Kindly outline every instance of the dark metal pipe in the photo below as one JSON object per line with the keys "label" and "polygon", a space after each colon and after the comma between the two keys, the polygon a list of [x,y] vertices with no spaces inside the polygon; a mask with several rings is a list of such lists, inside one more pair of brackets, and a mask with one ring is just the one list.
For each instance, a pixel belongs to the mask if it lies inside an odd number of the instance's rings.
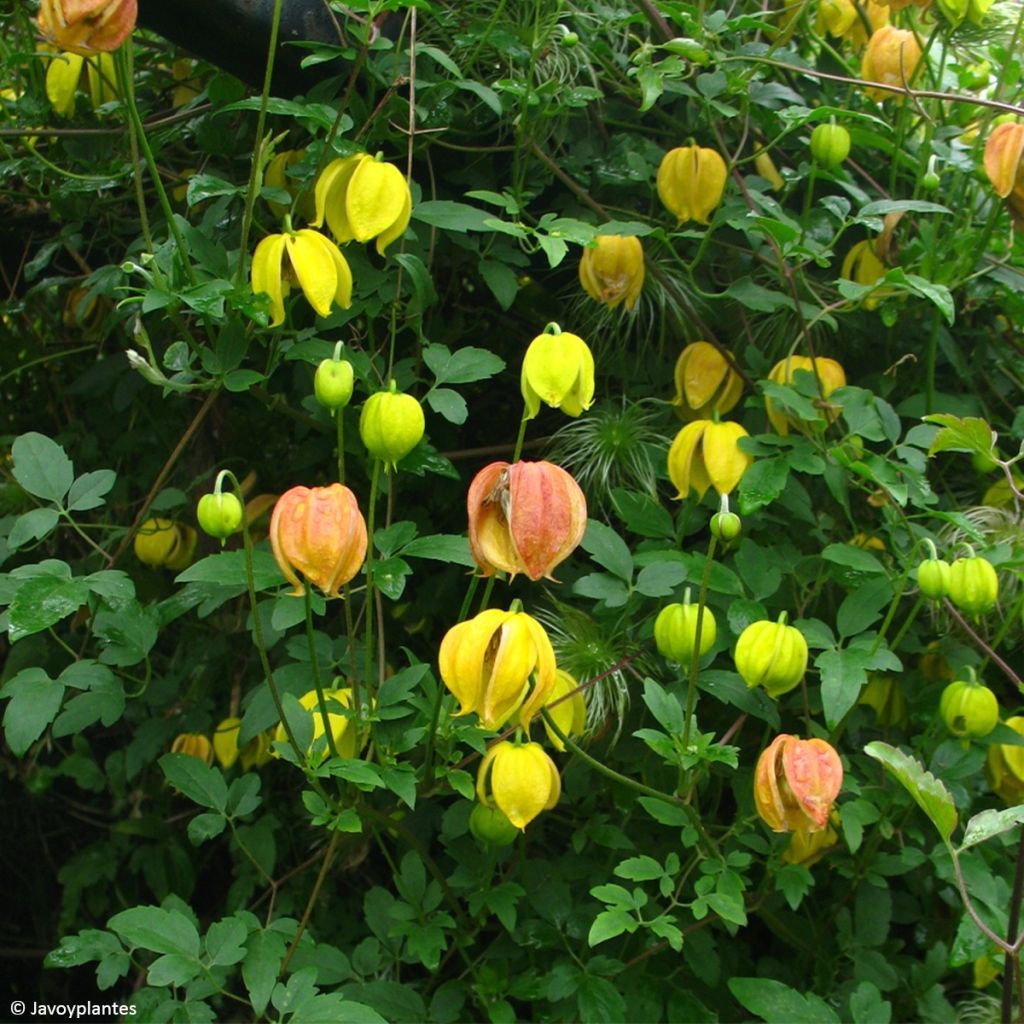
{"label": "dark metal pipe", "polygon": [[[139,24],[156,32],[195,55],[216,65],[258,88],[262,86],[275,0],[138,0]],[[283,0],[272,88],[276,95],[291,95],[306,91],[326,74],[342,74],[345,70],[339,61],[302,70],[299,63],[308,53],[307,49],[284,44],[298,39],[338,44],[338,33],[325,0]]]}

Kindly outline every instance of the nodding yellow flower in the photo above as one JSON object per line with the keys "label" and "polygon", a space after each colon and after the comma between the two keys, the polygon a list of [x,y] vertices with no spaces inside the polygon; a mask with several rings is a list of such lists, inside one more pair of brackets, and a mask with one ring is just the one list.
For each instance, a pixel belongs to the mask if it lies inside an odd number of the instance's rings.
{"label": "nodding yellow flower", "polygon": [[[337,710],[337,704],[346,709],[351,708],[352,692],[350,688],[341,689],[324,691],[324,698],[328,713],[326,717],[329,722],[334,745],[339,757],[350,759],[355,757],[365,738],[357,735],[356,729],[350,727],[351,723],[349,717]],[[298,698],[300,704],[309,714],[313,723],[313,731],[307,755],[312,754],[319,740],[325,735],[324,716],[320,706],[318,694],[315,688]],[[287,742],[287,734],[283,722],[277,726],[274,736],[275,741],[283,743]]]}
{"label": "nodding yellow flower", "polygon": [[677,217],[680,224],[690,220],[706,225],[711,214],[721,201],[727,178],[727,167],[721,155],[714,149],[693,145],[671,149],[663,158],[657,171],[656,186],[659,197],[667,209]]}
{"label": "nodding yellow flower", "polygon": [[[853,46],[860,47],[867,42],[869,35],[877,31],[889,22],[889,6],[870,0],[860,6],[864,13],[863,18],[853,0],[820,0],[817,15],[817,32],[827,31],[830,35],[848,40]],[[865,27],[864,18],[866,18],[870,31]]]}
{"label": "nodding yellow flower", "polygon": [[[820,383],[822,400],[827,400],[834,390],[847,384],[844,368],[835,360],[823,357],[812,358],[794,355],[782,360],[775,365],[768,375],[768,379],[778,384],[791,384],[797,371],[816,373]],[[771,426],[782,436],[787,436],[791,427],[804,430],[805,424],[801,420],[790,417],[776,407],[770,399],[766,398],[765,406]],[[828,406],[822,410],[825,418],[829,423],[836,419],[840,411],[839,406]]]}
{"label": "nodding yellow flower", "polygon": [[185,733],[177,736],[173,742],[171,748],[171,753],[178,753],[193,757],[209,765],[213,764],[214,751],[209,739],[205,735]]}
{"label": "nodding yellow flower", "polygon": [[640,239],[635,236],[605,235],[596,237],[591,245],[585,247],[579,263],[579,279],[588,296],[612,309],[623,303],[627,311],[632,310],[641,292],[645,273],[643,252]]}
{"label": "nodding yellow flower", "polygon": [[[871,36],[862,59],[861,79],[910,89],[919,75],[923,52],[914,32],[895,28],[891,25],[885,25]],[[880,102],[899,96],[898,92],[868,87],[865,92],[870,98]]]}
{"label": "nodding yellow flower", "polygon": [[490,748],[481,762],[477,782],[477,793],[481,804],[488,807],[497,806],[515,827],[522,830],[543,811],[555,807],[560,797],[561,785],[557,769],[550,757],[538,743],[530,742],[520,745],[507,741],[501,741]]}
{"label": "nodding yellow flower", "polygon": [[111,100],[117,98],[116,75],[113,57],[107,53],[100,53],[88,58],[74,52],[66,51],[53,56],[48,64],[46,74],[46,95],[58,116],[71,117],[75,109],[75,95],[83,73],[87,74],[88,84],[91,102],[94,109]]}
{"label": "nodding yellow flower", "polygon": [[1004,198],[1008,197],[1017,185],[1024,186],[1024,123],[1006,122],[996,126],[989,136],[984,151],[984,169],[998,196]]}
{"label": "nodding yellow flower", "polygon": [[593,403],[594,391],[594,358],[589,348],[580,336],[561,330],[558,324],[552,323],[530,343],[524,356],[521,374],[521,390],[529,419],[538,415],[541,402],[561,410],[571,417],[577,417]]}
{"label": "nodding yellow flower", "polygon": [[41,0],[36,22],[43,36],[60,49],[86,56],[100,51],[113,52],[131,35],[137,16],[137,0]]}
{"label": "nodding yellow flower", "polygon": [[678,490],[677,499],[686,499],[691,489],[696,490],[698,499],[702,499],[712,485],[721,496],[733,490],[753,461],[753,457],[740,449],[737,443],[740,438],[749,436],[747,431],[740,425],[732,422],[720,423],[702,419],[689,423],[680,430],[673,442],[668,453],[668,472],[671,480]]}
{"label": "nodding yellow flower", "polygon": [[547,700],[556,679],[555,657],[549,638],[540,624],[527,613],[511,610],[489,609],[449,629],[441,643],[438,659],[441,678],[460,703],[459,716],[476,711],[484,728],[494,730],[500,728],[518,708],[520,723],[525,730]]}
{"label": "nodding yellow flower", "polygon": [[[877,254],[875,241],[871,239],[864,239],[851,247],[844,259],[841,270],[841,277],[863,285],[873,285],[887,273],[887,267]],[[864,307],[870,310],[876,308],[886,296],[893,293],[893,289],[882,289],[867,296],[864,300]]]}
{"label": "nodding yellow flower", "polygon": [[382,255],[387,247],[404,233],[411,217],[412,201],[408,183],[399,168],[363,152],[349,157],[337,159],[328,164],[318,178],[315,188],[316,227],[321,227],[325,220],[339,243],[355,240],[363,243],[376,237],[376,250]]}
{"label": "nodding yellow flower", "polygon": [[[546,711],[563,735],[569,738],[581,735],[585,729],[587,710],[584,694],[575,678],[565,670],[557,669],[556,679],[545,704]],[[564,752],[565,746],[563,742],[545,720],[545,730],[552,745],[560,752]],[[548,707],[557,701],[557,706]]]}
{"label": "nodding yellow flower", "polygon": [[[264,185],[270,187],[286,191],[294,199],[299,190],[295,179],[288,176],[288,168],[301,161],[305,155],[305,150],[284,150],[274,155],[268,163],[264,172]],[[296,211],[297,216],[303,219],[312,221],[316,214],[314,198],[309,191],[304,191]],[[289,212],[288,207],[268,199],[267,204],[276,217],[282,218]]]}
{"label": "nodding yellow flower", "polygon": [[[257,246],[252,259],[251,276],[253,293],[267,293],[271,302],[271,328],[284,322],[284,298],[290,289],[289,278],[294,275],[310,304],[320,317],[328,317],[333,303],[344,309],[351,305],[352,279],[350,268],[337,246],[319,232],[308,228],[266,236]],[[287,255],[288,267],[283,264]]]}
{"label": "nodding yellow flower", "polygon": [[[989,783],[994,791],[1011,806],[1024,802],[1024,746],[1013,744],[1000,744],[992,743],[988,749],[986,771]],[[1005,721],[1005,726],[1024,737],[1024,717],[1012,716]]]}
{"label": "nodding yellow flower", "polygon": [[760,756],[755,770],[754,793],[757,813],[774,832],[800,831],[817,832],[827,829],[832,807],[842,785],[843,768],[836,750],[825,741],[817,738],[802,740],[787,734],[780,734]]}
{"label": "nodding yellow flower", "polygon": [[179,571],[184,569],[190,565],[197,545],[198,536],[193,527],[159,517],[146,520],[140,527],[135,536],[133,543],[133,550],[139,561],[146,565],[156,568],[163,568]]}
{"label": "nodding yellow flower", "polygon": [[676,392],[673,403],[677,415],[685,421],[697,419],[709,419],[715,414],[724,415],[733,409],[739,400],[743,387],[743,381],[719,350],[706,341],[696,341],[687,345],[682,351],[676,362],[674,373]]}
{"label": "nodding yellow flower", "polygon": [[773,191],[779,191],[784,188],[785,182],[767,150],[761,149],[754,155],[754,163],[757,173],[768,182]]}
{"label": "nodding yellow flower", "polygon": [[228,717],[221,721],[216,728],[213,737],[213,750],[217,761],[224,770],[228,770],[240,759],[242,770],[247,771],[253,767],[259,767],[271,760],[270,738],[267,733],[259,733],[239,749],[238,743],[241,721],[238,717]]}

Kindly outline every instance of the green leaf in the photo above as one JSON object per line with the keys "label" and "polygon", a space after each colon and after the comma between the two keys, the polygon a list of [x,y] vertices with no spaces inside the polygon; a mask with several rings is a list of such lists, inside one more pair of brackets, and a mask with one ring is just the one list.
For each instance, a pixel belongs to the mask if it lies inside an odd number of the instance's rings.
{"label": "green leaf", "polygon": [[664,869],[660,863],[650,856],[643,855],[625,859],[614,870],[614,874],[618,877],[633,881],[648,881],[661,878],[665,873]]}
{"label": "green leaf", "polygon": [[198,931],[192,921],[179,911],[153,906],[137,906],[114,915],[108,922],[108,927],[117,934],[130,949],[140,948],[159,953],[197,959],[200,951],[200,939]]}
{"label": "green leaf", "polygon": [[69,511],[83,511],[95,508],[104,504],[104,497],[111,489],[116,481],[117,475],[113,470],[105,469],[85,473],[75,479],[68,493],[67,507]]}
{"label": "green leaf", "polygon": [[373,564],[373,579],[375,584],[383,594],[391,600],[398,600],[404,592],[407,576],[411,574],[411,567],[401,557],[392,557]]}
{"label": "green leaf", "polygon": [[671,595],[677,586],[687,578],[687,571],[685,566],[677,562],[657,562],[645,567],[638,573],[635,585],[635,589],[640,593],[650,597],[666,597]]}
{"label": "green leaf", "polygon": [[685,810],[682,806],[658,798],[641,796],[638,801],[653,819],[664,825],[672,827],[682,827],[690,824],[690,820]]}
{"label": "green leaf", "polygon": [[617,1024],[627,1019],[625,1002],[617,987],[608,979],[584,973],[581,977],[577,993],[577,1001],[579,1013],[579,1020],[592,1024]]}
{"label": "green leaf", "polygon": [[643,537],[670,540],[674,538],[675,532],[671,515],[654,497],[642,492],[635,492],[620,488],[614,488],[611,493],[612,501],[617,513],[629,530]]}
{"label": "green leaf", "polygon": [[180,753],[169,753],[159,759],[160,766],[168,782],[196,804],[223,813],[227,810],[227,785],[219,769],[209,766],[196,757]]}
{"label": "green leaf", "polygon": [[24,545],[41,539],[48,535],[58,524],[60,516],[57,510],[49,507],[34,509],[19,516],[16,520],[7,538],[7,544],[12,551]]}
{"label": "green leaf", "polygon": [[514,269],[505,263],[490,259],[481,259],[478,264],[478,269],[483,280],[503,310],[508,310],[516,299],[519,289],[519,279]]}
{"label": "green leaf", "polygon": [[948,207],[927,201],[915,200],[877,200],[865,204],[858,213],[858,217],[880,217],[893,212],[911,212],[949,214],[953,212]]}
{"label": "green leaf", "polygon": [[447,200],[429,200],[415,204],[412,213],[413,219],[429,225],[449,231],[462,233],[472,231],[485,232],[490,230],[486,223],[490,216],[487,212],[463,203]]}
{"label": "green leaf", "polygon": [[243,922],[235,918],[228,918],[211,925],[208,930],[205,939],[208,966],[233,965],[246,957],[244,945],[249,931]]}
{"label": "green leaf", "polygon": [[612,529],[598,520],[589,519],[581,545],[592,557],[596,562],[627,583],[631,581],[633,570],[633,560],[632,555],[624,540]]}
{"label": "green leaf", "polygon": [[784,490],[788,479],[789,463],[782,458],[756,460],[741,478],[738,490],[741,514],[749,515],[774,501]]}
{"label": "green leaf", "polygon": [[186,193],[186,201],[189,206],[193,206],[206,199],[226,195],[240,195],[244,192],[243,188],[210,174],[196,174],[190,178]]}
{"label": "green leaf", "polygon": [[655,719],[668,733],[677,735],[682,733],[684,725],[684,716],[682,707],[678,699],[673,695],[668,693],[656,682],[649,677],[644,679],[643,688],[643,700]]}
{"label": "green leaf", "polygon": [[633,933],[638,925],[637,920],[629,913],[619,910],[608,910],[600,912],[592,925],[588,934],[588,945],[592,947],[602,942],[627,932]]}
{"label": "green leaf", "polygon": [[33,742],[37,740],[59,712],[65,689],[63,683],[50,678],[42,668],[32,667],[22,670],[4,685],[0,696],[10,699],[2,719],[7,742],[15,756],[20,757],[24,755]]}
{"label": "green leaf", "polygon": [[961,418],[948,414],[934,414],[923,417],[924,421],[941,427],[928,450],[929,457],[941,451],[956,451],[982,455],[993,458],[997,455],[995,444],[998,436],[984,419],[976,417]]}
{"label": "green leaf", "polygon": [[460,535],[435,534],[416,538],[402,549],[402,556],[425,558],[471,568],[475,568],[476,564],[471,554],[467,537]]}
{"label": "green leaf", "polygon": [[[246,586],[245,551],[237,550],[218,553],[205,557],[180,573],[174,580],[178,583],[194,582],[226,586]],[[264,547],[253,550],[253,568],[256,590],[262,590],[277,586],[284,582],[284,578],[270,551]]]}
{"label": "green leaf", "polygon": [[194,846],[199,846],[203,843],[222,834],[227,825],[227,820],[222,814],[207,812],[196,815],[188,821],[187,832],[190,843]]}
{"label": "green leaf", "polygon": [[446,388],[434,388],[426,394],[426,401],[431,409],[455,425],[462,425],[468,417],[468,409],[465,399],[456,391]]}
{"label": "green leaf", "polygon": [[1001,810],[987,809],[973,816],[966,824],[964,836],[959,848],[960,852],[1024,823],[1024,806],[1015,806]]}
{"label": "green leaf", "polygon": [[12,474],[24,489],[34,496],[60,504],[72,485],[74,478],[73,465],[61,446],[48,437],[38,432],[29,432],[14,439],[11,451],[13,458]]}
{"label": "green leaf", "polygon": [[786,864],[780,868],[775,877],[775,886],[778,891],[782,892],[791,910],[796,911],[799,907],[807,893],[812,887],[814,883],[813,877],[808,869],[802,865]]}
{"label": "green leaf", "polygon": [[247,953],[242,965],[242,977],[247,989],[256,1016],[262,1016],[269,1002],[287,946],[284,936],[275,931],[256,931],[250,935],[246,944]]}
{"label": "green leaf", "polygon": [[728,989],[743,1007],[769,1024],[840,1024],[840,1019],[823,1000],[813,995],[805,996],[781,982],[765,977],[733,977],[728,980]]}
{"label": "green leaf", "polygon": [[883,999],[876,985],[868,981],[861,981],[850,997],[850,1008],[853,1024],[888,1024],[892,1019],[892,1007],[890,1003]]}
{"label": "green leaf", "polygon": [[889,604],[893,596],[893,588],[887,576],[868,581],[849,593],[838,608],[836,619],[836,626],[840,636],[847,637],[863,632],[881,616],[881,609]]}
{"label": "green leaf", "polygon": [[137,602],[133,602],[116,610],[104,608],[97,613],[93,626],[94,633],[101,643],[100,661],[106,664],[126,667],[136,664],[145,659],[158,638],[158,629],[154,613],[151,608],[144,609]]}
{"label": "green leaf", "polygon": [[821,551],[821,557],[828,561],[847,567],[859,572],[876,574],[886,572],[885,568],[875,556],[866,550],[855,545],[834,543],[827,546]]}
{"label": "green leaf", "polygon": [[622,607],[628,601],[629,593],[624,584],[619,580],[607,573],[592,573],[579,578],[573,585],[573,593],[602,602],[610,608]]}
{"label": "green leaf", "polygon": [[732,282],[722,294],[735,300],[743,306],[754,311],[764,313],[771,313],[782,308],[792,309],[793,305],[792,297],[780,291],[766,288],[754,282],[748,275]]}
{"label": "green leaf", "polygon": [[819,654],[814,663],[821,673],[821,694],[826,723],[832,729],[855,704],[862,688],[867,683],[867,672],[865,667],[866,655],[863,651],[833,648]]}
{"label": "green leaf", "polygon": [[880,762],[903,786],[936,827],[943,841],[948,845],[950,837],[957,824],[957,811],[952,797],[945,785],[924,769],[920,762],[892,746],[880,741],[872,741],[865,746],[865,752]]}
{"label": "green leaf", "polygon": [[506,365],[503,359],[488,350],[474,347],[464,347],[452,353],[446,346],[439,344],[425,346],[422,352],[424,361],[436,377],[438,384],[457,383],[469,383],[489,379],[502,371]]}
{"label": "green leaf", "polygon": [[[123,685],[106,667],[97,665],[106,675],[92,684],[87,692],[77,695],[66,703],[53,725],[52,733],[55,738],[78,734],[99,720],[106,728],[112,725],[123,716],[126,701]],[[67,678],[66,670],[59,680],[67,685],[72,685]]]}
{"label": "green leaf", "polygon": [[155,987],[172,986],[182,986],[187,984],[202,972],[202,966],[197,959],[179,954],[166,954],[157,958],[147,969],[146,979],[148,984]]}
{"label": "green leaf", "polygon": [[81,579],[64,579],[47,575],[41,575],[28,580],[19,587],[8,612],[8,630],[12,643],[28,635],[41,632],[62,619],[74,613],[88,600],[89,589]]}

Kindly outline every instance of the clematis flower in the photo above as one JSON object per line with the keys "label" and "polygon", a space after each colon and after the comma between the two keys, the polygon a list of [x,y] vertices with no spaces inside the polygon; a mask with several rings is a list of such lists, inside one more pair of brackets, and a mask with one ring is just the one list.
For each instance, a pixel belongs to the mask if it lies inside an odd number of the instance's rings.
{"label": "clematis flower", "polygon": [[87,56],[98,51],[113,52],[126,40],[134,28],[137,16],[137,0],[41,0],[37,23],[44,37],[60,49]]}
{"label": "clematis flower", "polygon": [[[350,728],[351,722],[347,716],[333,710],[335,704],[347,709],[351,707],[352,693],[350,687],[334,690],[325,690],[324,697],[328,712],[327,717],[335,747],[340,758],[355,758],[361,745],[356,729]],[[324,715],[320,707],[317,691],[313,689],[298,698],[300,705],[308,712],[313,722],[313,734],[307,754],[312,753],[319,739],[325,735]],[[274,736],[275,741],[283,743],[287,741],[287,733],[282,722],[277,726]]]}
{"label": "clematis flower", "polygon": [[656,176],[656,186],[659,197],[666,208],[678,218],[679,224],[692,220],[707,225],[711,214],[721,201],[727,178],[727,168],[723,157],[714,149],[692,145],[672,149],[662,159]]}
{"label": "clematis flower", "polygon": [[[830,35],[848,40],[853,46],[860,47],[866,43],[869,35],[857,6],[852,0],[820,0],[817,12],[817,30],[820,34],[827,31]],[[889,7],[874,0],[868,0],[861,6],[872,33],[889,23]]]}
{"label": "clematis flower", "polygon": [[476,711],[484,728],[494,730],[500,728],[519,707],[519,723],[525,730],[546,701],[555,683],[556,671],[555,657],[548,635],[536,620],[524,612],[513,610],[488,609],[473,618],[452,627],[443,638],[439,652],[439,667],[442,681],[460,702],[459,717]]}
{"label": "clematis flower", "polygon": [[741,425],[732,422],[720,423],[701,419],[687,424],[677,434],[668,452],[668,472],[671,480],[678,490],[677,499],[685,499],[693,488],[697,493],[698,499],[702,499],[709,487],[713,486],[721,496],[733,490],[753,461],[752,457],[738,447],[738,440],[749,435]]}
{"label": "clematis flower", "polygon": [[[271,328],[284,322],[284,298],[290,289],[289,278],[294,275],[307,299],[318,315],[327,317],[333,303],[344,309],[351,305],[352,279],[350,268],[337,246],[319,232],[308,228],[267,236],[259,242],[253,255],[251,273],[253,293],[266,293],[271,299]],[[287,255],[288,267],[283,264]]]}
{"label": "clematis flower", "polygon": [[501,741],[490,748],[481,762],[477,782],[477,793],[481,804],[488,807],[497,806],[515,827],[522,830],[544,810],[549,810],[556,806],[561,792],[560,778],[556,767],[549,756],[538,743],[532,742],[518,745],[508,741]]}
{"label": "clematis flower", "polygon": [[[789,844],[781,856],[784,862],[809,868],[819,861],[827,851],[838,843],[838,835],[831,823],[822,830],[810,830],[803,827],[792,832]],[[832,818],[838,823],[838,815],[833,813]]]}
{"label": "clematis flower", "polygon": [[[845,369],[835,360],[824,357],[789,356],[776,364],[769,373],[768,379],[778,384],[791,384],[797,371],[816,373],[820,384],[822,400],[826,402],[823,414],[828,423],[834,421],[840,413],[840,407],[827,404],[827,399],[834,390],[846,385]],[[782,436],[787,436],[791,428],[804,429],[804,421],[787,415],[774,404],[771,399],[766,398],[765,407],[771,426]],[[843,277],[851,269],[844,264]]]}
{"label": "clematis flower", "polygon": [[62,117],[72,117],[75,109],[75,95],[83,74],[86,73],[91,102],[94,109],[117,97],[116,76],[113,57],[107,53],[100,53],[88,58],[70,51],[57,54],[49,61],[46,73],[46,94],[55,112]]}
{"label": "clematis flower", "polygon": [[474,559],[486,577],[502,570],[513,577],[521,571],[535,581],[543,577],[551,579],[554,568],[568,557],[580,542],[586,527],[587,509],[585,496],[573,477],[563,469],[547,461],[510,463],[498,461],[490,464],[480,471],[471,483],[467,498],[470,546]]}
{"label": "clematis flower", "polygon": [[[555,681],[545,705],[547,713],[565,736],[571,738],[582,734],[586,725],[587,708],[584,694],[575,678],[565,670],[557,669]],[[560,752],[564,752],[564,743],[545,720],[545,730],[552,745]]]}
{"label": "clematis flower", "polygon": [[592,353],[582,338],[569,332],[563,332],[557,323],[549,323],[543,333],[533,339],[524,356],[521,374],[521,390],[526,407],[527,418],[533,418],[538,414],[541,402],[561,410],[571,417],[577,417],[594,402],[594,362]]}
{"label": "clematis flower", "polygon": [[[869,40],[862,59],[861,74],[862,79],[910,89],[920,72],[922,62],[922,49],[913,31],[895,28],[891,25],[885,25],[874,33]],[[868,87],[865,91],[869,97],[880,102],[899,95],[891,91]]]}
{"label": "clematis flower", "polygon": [[266,764],[271,759],[270,738],[267,733],[260,733],[248,741],[243,747],[239,748],[238,743],[241,721],[238,717],[227,717],[218,724],[213,734],[213,750],[217,761],[225,771],[229,769],[239,760],[243,771]]}
{"label": "clematis flower", "polygon": [[676,392],[673,403],[677,415],[683,420],[710,419],[714,414],[725,415],[738,403],[743,387],[743,381],[719,350],[706,341],[696,341],[687,345],[682,351],[676,362],[674,373]]}
{"label": "clematis flower", "polygon": [[178,735],[174,740],[171,747],[171,753],[178,753],[193,757],[209,765],[213,764],[214,751],[209,739],[204,735],[192,733],[184,733]]}
{"label": "clematis flower", "polygon": [[294,586],[293,595],[303,596],[304,589],[297,572],[316,585],[329,597],[339,596],[341,587],[352,579],[363,565],[367,548],[367,528],[352,491],[338,482],[327,487],[294,487],[280,497],[274,507],[270,523],[270,538],[273,554],[283,574]]}
{"label": "clematis flower", "polygon": [[984,154],[984,169],[999,198],[1007,198],[1018,187],[1024,187],[1024,123],[1007,122],[998,125],[991,133],[986,143]]}
{"label": "clematis flower", "polygon": [[831,809],[842,785],[843,769],[838,755],[832,746],[820,739],[801,740],[789,734],[780,734],[760,756],[755,770],[754,793],[756,809],[760,817],[776,832],[804,831],[817,832],[827,828]]}
{"label": "clematis flower", "polygon": [[632,310],[641,292],[645,273],[643,252],[640,239],[635,236],[605,235],[595,237],[593,244],[585,247],[579,263],[579,278],[582,286],[589,296],[613,309],[623,302],[627,311]]}
{"label": "clematis flower", "polygon": [[315,227],[323,226],[324,219],[340,244],[354,239],[363,243],[376,237],[376,249],[381,256],[388,246],[403,235],[411,217],[412,201],[408,182],[398,167],[363,152],[349,157],[336,159],[326,166],[319,176],[315,188]]}

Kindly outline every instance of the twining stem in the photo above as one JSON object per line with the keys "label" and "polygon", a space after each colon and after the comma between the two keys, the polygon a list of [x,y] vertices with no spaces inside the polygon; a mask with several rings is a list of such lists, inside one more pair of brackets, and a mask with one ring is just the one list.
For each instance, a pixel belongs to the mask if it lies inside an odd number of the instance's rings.
{"label": "twining stem", "polygon": [[709,544],[700,585],[693,651],[691,655],[687,694],[687,701],[682,740],[684,750],[688,748],[697,690],[697,680],[701,655],[700,644],[707,596],[717,543],[717,537],[712,534]]}
{"label": "twining stem", "polygon": [[236,283],[240,286],[244,278],[249,236],[260,177],[264,160],[264,143],[263,136],[276,51],[283,0],[275,0],[268,51],[255,136],[256,144],[254,149],[240,235],[239,260],[236,275]]}
{"label": "twining stem", "polygon": [[316,646],[313,622],[311,589],[308,582],[304,589],[304,595],[306,630],[309,650],[311,671],[317,696],[319,712],[321,715],[327,743],[331,756],[335,758],[339,756],[335,742],[323,688]]}
{"label": "twining stem", "polygon": [[[1007,926],[1007,943],[1012,947],[1016,947],[1019,924],[1021,901],[1024,896],[1024,828],[1022,828],[1019,839],[1015,873]],[[1013,999],[1014,981],[1020,974],[1019,951],[1013,952],[1007,951],[1005,955],[1002,991],[1001,996],[1001,1024],[1011,1024],[1013,1017]]]}
{"label": "twining stem", "polygon": [[374,458],[371,479],[371,486],[368,507],[368,538],[366,564],[365,619],[364,660],[364,678],[368,691],[368,696],[373,693],[372,676],[373,624],[374,612],[373,590],[374,592],[373,575],[375,508],[377,497],[381,459]]}
{"label": "twining stem", "polygon": [[286,974],[288,966],[306,928],[313,909],[319,896],[320,891],[335,854],[340,834],[337,830],[332,830],[330,841],[325,851],[321,866],[294,936],[282,961],[277,976],[282,977]]}
{"label": "twining stem", "polygon": [[709,855],[718,857],[717,847],[707,834],[695,809],[681,798],[662,792],[615,771],[585,752],[568,736],[560,728],[545,707],[540,713],[546,725],[565,747],[587,764],[608,778],[644,795],[649,796],[676,807],[681,808],[690,820],[698,835],[698,840]]}

